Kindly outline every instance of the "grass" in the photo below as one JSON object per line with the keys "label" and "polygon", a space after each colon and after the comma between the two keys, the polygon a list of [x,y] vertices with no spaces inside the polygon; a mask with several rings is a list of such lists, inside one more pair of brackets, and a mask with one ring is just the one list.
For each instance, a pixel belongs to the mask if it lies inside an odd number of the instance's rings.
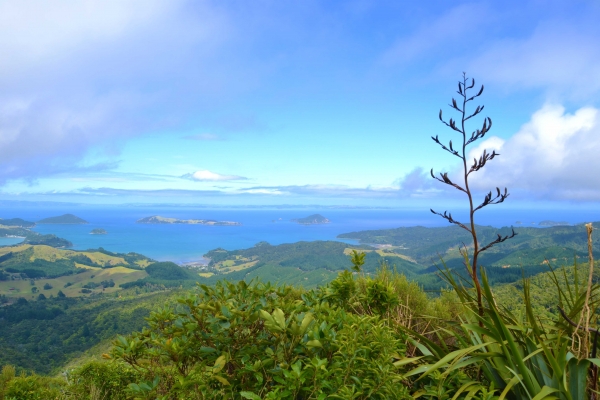
{"label": "grass", "polygon": [[[36,299],[41,292],[47,297],[51,296],[56,296],[60,290],[68,297],[72,297],[89,296],[91,294],[82,294],[81,290],[85,284],[92,282],[98,284],[103,281],[113,279],[115,286],[106,288],[104,290],[100,287],[92,290],[92,293],[113,293],[120,290],[119,284],[135,281],[149,276],[145,271],[135,270],[123,267],[116,267],[108,269],[102,269],[94,268],[78,274],[63,276],[51,279],[40,279],[34,280],[34,286],[38,288],[38,293],[31,293],[32,286],[29,279],[24,280],[6,281],[0,281],[0,294],[10,297],[23,297],[29,300]],[[43,288],[45,284],[50,284],[53,288],[45,291]],[[72,284],[67,287],[64,286],[68,283]]]}

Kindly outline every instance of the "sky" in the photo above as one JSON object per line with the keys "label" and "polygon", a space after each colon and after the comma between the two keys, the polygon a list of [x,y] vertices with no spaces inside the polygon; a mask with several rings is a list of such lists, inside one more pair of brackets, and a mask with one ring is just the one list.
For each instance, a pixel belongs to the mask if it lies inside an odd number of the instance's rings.
{"label": "sky", "polygon": [[441,108],[445,118],[456,117],[449,106],[464,72],[486,88],[476,104],[486,105],[484,111],[467,125],[468,132],[480,128],[485,116],[493,120],[491,132],[470,146],[469,157],[477,157],[484,149],[501,153],[470,179],[478,196],[498,186],[509,188],[508,207],[594,207],[600,204],[600,4],[596,1],[438,1],[416,2],[346,0],[342,1],[231,0],[53,1],[0,2],[0,201],[49,201],[97,204],[266,205],[308,205],[411,208],[464,202],[463,195],[430,178],[430,169],[458,178],[461,162],[432,142],[431,135],[458,143],[460,137],[437,119]]}

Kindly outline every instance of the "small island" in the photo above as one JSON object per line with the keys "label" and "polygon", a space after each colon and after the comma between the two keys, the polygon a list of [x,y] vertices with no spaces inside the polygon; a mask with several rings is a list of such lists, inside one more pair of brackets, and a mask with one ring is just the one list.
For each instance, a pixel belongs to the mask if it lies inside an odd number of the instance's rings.
{"label": "small island", "polygon": [[304,218],[294,219],[290,220],[293,222],[304,225],[326,224],[331,222],[330,220],[319,214],[314,214]]}
{"label": "small island", "polygon": [[108,233],[107,231],[101,228],[94,228],[90,233],[90,234],[95,235],[104,235]]}
{"label": "small island", "polygon": [[138,219],[135,223],[148,224],[194,224],[201,225],[224,226],[238,226],[242,223],[231,221],[218,221],[214,220],[194,219],[188,219],[186,220],[182,219],[170,218],[159,216],[152,216]]}
{"label": "small island", "polygon": [[53,217],[46,218],[41,220],[36,223],[38,224],[88,224],[88,222],[72,214],[64,214],[64,215]]}

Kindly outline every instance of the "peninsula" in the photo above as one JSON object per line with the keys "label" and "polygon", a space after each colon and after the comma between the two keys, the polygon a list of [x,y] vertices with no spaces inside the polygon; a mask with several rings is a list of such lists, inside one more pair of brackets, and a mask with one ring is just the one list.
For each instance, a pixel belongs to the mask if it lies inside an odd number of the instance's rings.
{"label": "peninsula", "polygon": [[290,221],[305,225],[326,224],[331,222],[330,220],[319,214],[314,214],[304,218],[294,219]]}
{"label": "peninsula", "polygon": [[38,224],[88,224],[88,222],[72,214],[64,214],[64,215],[53,217],[46,218],[41,220],[36,223]]}
{"label": "peninsula", "polygon": [[159,216],[152,216],[138,219],[135,223],[150,224],[193,224],[202,225],[225,226],[238,226],[242,223],[231,221],[218,221],[214,220],[194,219],[188,219],[186,220],[182,219],[170,218]]}
{"label": "peninsula", "polygon": [[34,227],[35,223],[34,222],[26,221],[20,218],[13,218],[9,219],[0,219],[0,225],[12,227],[29,228]]}

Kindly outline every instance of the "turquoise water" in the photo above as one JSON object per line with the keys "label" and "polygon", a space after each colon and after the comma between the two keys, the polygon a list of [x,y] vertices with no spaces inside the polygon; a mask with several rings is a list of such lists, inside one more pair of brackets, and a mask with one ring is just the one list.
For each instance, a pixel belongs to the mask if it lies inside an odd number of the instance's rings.
{"label": "turquoise water", "polygon": [[[220,247],[230,250],[250,247],[263,240],[275,245],[300,241],[325,240],[336,240],[338,234],[363,230],[396,228],[402,226],[448,226],[446,222],[433,214],[427,209],[419,210],[309,209],[254,209],[248,210],[236,209],[121,207],[105,207],[65,206],[49,208],[38,208],[28,207],[3,209],[1,218],[18,217],[33,221],[66,213],[72,213],[90,222],[86,225],[38,225],[33,229],[41,234],[52,233],[69,240],[74,243],[74,249],[81,250],[101,247],[114,252],[137,252],[158,260],[168,260],[182,263],[199,260],[207,251]],[[600,212],[590,211],[575,212],[502,210],[498,212],[486,212],[479,220],[480,224],[500,227],[513,224],[518,220],[524,221],[523,226],[534,226],[530,223],[549,219],[574,223],[600,220]],[[206,219],[225,220],[241,222],[242,226],[164,225],[136,224],[135,220],[152,215],[188,219]],[[332,220],[331,224],[305,226],[294,223],[290,219],[304,217],[317,212]],[[108,235],[91,235],[90,230],[101,227],[107,231]],[[21,240],[16,238],[3,238],[0,245],[14,244]]]}

